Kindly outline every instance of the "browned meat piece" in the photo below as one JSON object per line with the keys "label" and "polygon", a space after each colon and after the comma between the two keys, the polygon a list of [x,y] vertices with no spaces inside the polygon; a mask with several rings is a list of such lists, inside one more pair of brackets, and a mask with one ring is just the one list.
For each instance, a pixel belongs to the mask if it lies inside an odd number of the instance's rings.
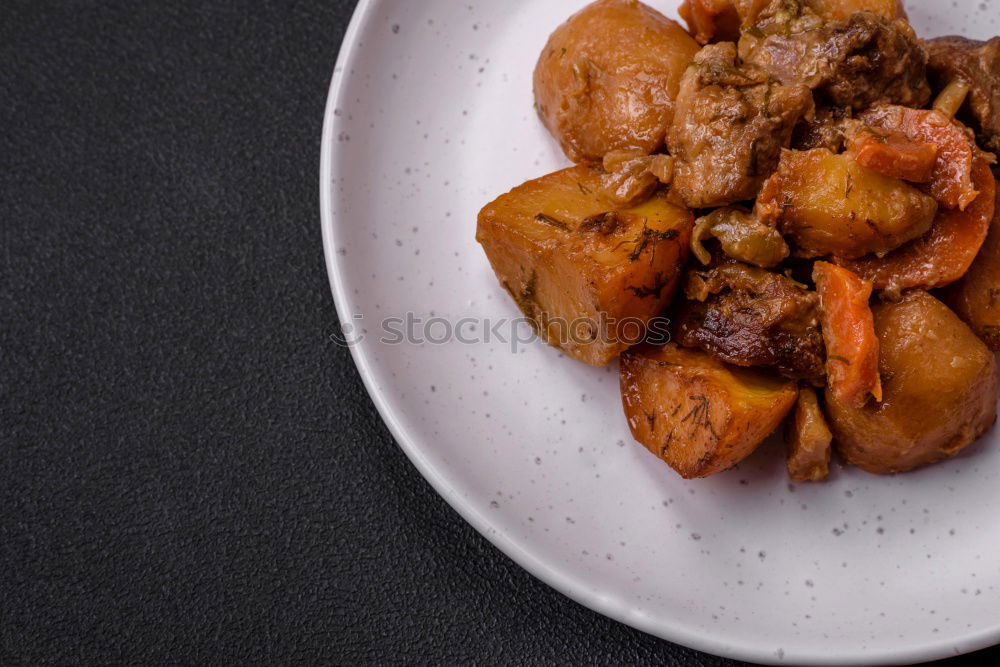
{"label": "browned meat piece", "polygon": [[969,97],[959,116],[976,129],[979,141],[988,150],[1000,153],[1000,37],[996,37],[987,42],[978,41],[955,36],[927,40],[924,44],[929,55],[928,71],[932,82],[937,89],[944,89],[954,78],[961,78],[970,85]]}
{"label": "browned meat piece", "polygon": [[801,117],[811,114],[813,107],[810,91],[802,85],[782,85],[758,68],[738,66],[735,44],[719,43],[702,49],[684,75],[677,101],[674,119],[668,135],[668,146],[675,159],[674,190],[690,208],[718,207],[755,198],[761,185],[777,166],[781,150],[789,145],[794,126]]}
{"label": "browned meat piece", "polygon": [[903,19],[891,21],[870,12],[860,12],[840,21],[823,21],[805,10],[796,18],[786,13],[774,18],[766,18],[759,28],[746,32],[740,42],[740,55],[745,61],[759,66],[784,84],[802,83],[816,92],[817,102],[860,110],[880,102],[893,103],[920,108],[929,101],[931,93],[926,76],[927,55],[909,24]]}
{"label": "browned meat piece", "polygon": [[843,20],[857,12],[869,11],[889,19],[906,18],[906,14],[901,0],[797,0],[793,2],[786,0],[685,0],[677,10],[689,26],[689,30],[701,44],[739,39],[741,29],[752,27],[761,16],[800,11],[805,8],[818,17],[830,20]]}
{"label": "browned meat piece", "polygon": [[732,364],[747,367],[755,366],[772,367],[787,377],[820,382],[824,375],[824,346],[817,313],[818,298],[814,292],[807,291],[789,278],[770,271],[738,263],[726,263],[710,270],[689,272],[685,289],[689,300],[680,306],[675,327],[675,339],[680,345],[700,348]]}
{"label": "browned meat piece", "polygon": [[829,463],[831,458],[833,437],[820,408],[815,391],[810,388],[803,388],[800,393],[797,404],[786,424],[785,438],[788,445],[787,464],[790,478],[795,482],[815,482],[824,480],[829,475]]}
{"label": "browned meat piece", "polygon": [[835,153],[840,153],[845,149],[848,138],[857,132],[862,124],[856,120],[852,119],[849,111],[838,107],[819,108],[812,119],[803,119],[796,127],[793,133],[791,147],[796,150],[805,151],[817,148],[825,148]]}

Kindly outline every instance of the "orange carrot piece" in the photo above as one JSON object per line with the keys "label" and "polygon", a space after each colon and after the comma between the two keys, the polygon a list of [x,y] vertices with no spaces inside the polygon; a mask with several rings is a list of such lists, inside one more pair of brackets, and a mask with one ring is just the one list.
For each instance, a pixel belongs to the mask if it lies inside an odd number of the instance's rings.
{"label": "orange carrot piece", "polygon": [[856,162],[887,177],[905,180],[916,183],[924,183],[931,181],[939,149],[936,144],[915,140],[898,131],[881,131],[870,128],[864,128],[850,139],[848,150],[853,156]]}
{"label": "orange carrot piece", "polygon": [[678,9],[679,16],[689,25],[689,31],[699,43],[703,45],[715,41],[735,41],[739,39],[741,18],[740,13],[735,0],[685,0]]}
{"label": "orange carrot piece", "polygon": [[882,258],[870,255],[854,260],[835,260],[837,264],[847,268],[866,280],[871,281],[876,289],[896,292],[915,287],[930,289],[940,288],[959,280],[966,273],[979,252],[986,238],[995,209],[996,183],[986,159],[976,158],[972,173],[972,182],[980,194],[964,211],[959,210],[939,209],[936,220],[930,230],[923,236],[906,244]]}
{"label": "orange carrot piece", "polygon": [[979,196],[972,179],[973,164],[976,157],[975,145],[966,128],[937,110],[923,110],[894,106],[882,106],[863,113],[860,118],[866,125],[883,130],[900,131],[913,141],[934,144],[939,149],[930,181],[922,189],[947,208],[964,210]]}
{"label": "orange carrot piece", "polygon": [[871,282],[863,280],[850,271],[830,263],[821,261],[814,264],[813,275],[820,301],[819,315],[827,354],[826,368],[829,388],[840,403],[862,407],[870,394],[881,403],[882,389],[879,373],[879,344],[869,303],[873,288]]}

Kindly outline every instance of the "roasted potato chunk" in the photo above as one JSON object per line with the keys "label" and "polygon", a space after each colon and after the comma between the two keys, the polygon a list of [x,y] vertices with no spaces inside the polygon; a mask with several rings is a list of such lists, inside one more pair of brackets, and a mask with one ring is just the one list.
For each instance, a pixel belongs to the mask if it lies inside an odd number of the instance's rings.
{"label": "roasted potato chunk", "polygon": [[972,182],[979,195],[964,211],[956,209],[940,209],[931,229],[924,235],[881,258],[868,256],[853,260],[836,260],[864,279],[872,282],[875,288],[893,293],[916,287],[931,289],[944,287],[962,278],[966,273],[982,247],[994,215],[996,183],[989,166],[984,159],[977,159],[973,167]]}
{"label": "roasted potato chunk", "polygon": [[479,215],[477,235],[499,279],[542,338],[575,359],[600,367],[613,361],[620,352],[641,339],[642,328],[670,302],[688,254],[693,217],[687,209],[672,205],[660,193],[638,205],[626,208],[612,208],[598,195],[602,172],[580,165],[525,183],[485,207]]}
{"label": "roasted potato chunk", "polygon": [[785,437],[788,449],[787,464],[790,478],[795,482],[814,482],[824,480],[828,475],[832,449],[832,434],[821,411],[815,391],[810,388],[802,388],[796,406],[786,424]]}
{"label": "roasted potato chunk", "polygon": [[841,403],[834,392],[826,391],[826,407],[837,449],[848,462],[875,474],[889,474],[909,470],[955,456],[990,428],[996,417],[998,382],[996,360],[990,351],[960,319],[942,303],[922,290],[907,292],[899,302],[880,304],[874,308],[875,329],[880,343],[880,369],[883,379],[883,401],[859,407]]}
{"label": "roasted potato chunk", "polygon": [[673,115],[674,103],[682,74],[698,50],[698,45],[680,25],[636,0],[598,0],[577,13],[552,34],[538,61],[534,75],[536,106],[544,123],[560,143],[567,156],[575,162],[598,164],[607,153],[616,150],[635,150],[649,155],[662,147]]}
{"label": "roasted potato chunk", "polygon": [[946,301],[965,322],[970,326],[992,351],[1000,353],[1000,207],[997,207],[985,242],[966,275],[958,282],[948,288]]}
{"label": "roasted potato chunk", "polygon": [[784,151],[777,171],[764,185],[757,203],[757,214],[763,220],[776,222],[780,231],[797,249],[797,255],[804,257],[834,256],[851,259],[869,254],[884,255],[930,230],[937,211],[937,202],[901,180],[888,178],[855,162],[848,154],[835,154],[823,148],[807,151]]}
{"label": "roasted potato chunk", "polygon": [[797,394],[795,384],[760,372],[728,366],[704,352],[685,349],[669,344],[663,347],[641,346],[622,354],[620,373],[624,409],[633,437],[667,463],[685,479],[705,477],[729,469],[750,455],[782,421],[794,404]]}

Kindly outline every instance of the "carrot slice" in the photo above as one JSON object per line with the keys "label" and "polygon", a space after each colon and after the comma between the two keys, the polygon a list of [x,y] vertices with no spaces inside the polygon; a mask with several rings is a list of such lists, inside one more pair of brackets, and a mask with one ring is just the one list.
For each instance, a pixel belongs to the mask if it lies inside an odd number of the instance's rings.
{"label": "carrot slice", "polygon": [[685,0],[678,9],[679,16],[689,25],[689,31],[702,46],[712,41],[735,41],[739,38],[741,18],[733,0]]}
{"label": "carrot slice", "polygon": [[924,187],[925,191],[945,207],[964,210],[979,194],[973,182],[972,173],[976,153],[973,142],[965,128],[949,118],[939,110],[922,110],[896,106],[882,106],[861,114],[859,118],[869,127],[885,130],[901,132],[914,141],[934,144],[939,149],[930,181]]}
{"label": "carrot slice", "polygon": [[862,407],[870,394],[879,402],[883,399],[879,373],[879,341],[875,332],[873,316],[868,302],[873,290],[871,282],[863,280],[850,271],[830,263],[821,261],[814,264],[813,275],[820,301],[819,315],[827,354],[826,366],[829,389],[840,403]]}
{"label": "carrot slice", "polygon": [[956,209],[939,209],[936,220],[930,230],[921,237],[906,244],[882,258],[869,255],[855,260],[833,260],[838,264],[852,271],[864,279],[872,282],[876,289],[896,292],[915,287],[930,289],[940,288],[959,280],[968,270],[985,241],[995,209],[996,182],[986,159],[976,158],[972,172],[972,182],[980,194],[964,211]]}
{"label": "carrot slice", "polygon": [[900,131],[880,131],[873,128],[864,128],[850,139],[848,151],[858,163],[887,177],[905,180],[916,183],[926,183],[932,179],[939,149],[936,144],[915,140]]}

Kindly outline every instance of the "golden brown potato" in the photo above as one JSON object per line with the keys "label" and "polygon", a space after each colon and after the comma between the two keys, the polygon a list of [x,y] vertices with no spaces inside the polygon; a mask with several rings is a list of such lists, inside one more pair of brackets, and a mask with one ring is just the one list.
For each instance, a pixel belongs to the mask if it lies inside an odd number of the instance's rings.
{"label": "golden brown potato", "polygon": [[990,351],[960,319],[942,303],[923,291],[915,290],[905,294],[900,302],[880,304],[874,308],[875,327],[880,341],[880,369],[883,379],[883,400],[881,404],[869,403],[859,408],[840,403],[832,392],[826,391],[826,406],[837,449],[848,462],[875,474],[888,474],[905,471],[952,457],[985,433],[996,420],[998,382],[996,360]]}
{"label": "golden brown potato", "polygon": [[898,294],[909,288],[935,289],[947,286],[959,280],[966,274],[985,242],[995,211],[996,183],[987,160],[978,157],[973,165],[972,182],[979,194],[965,210],[940,208],[935,221],[928,233],[881,258],[869,256],[854,260],[834,259],[865,280],[871,281],[877,290],[884,290],[890,294]]}
{"label": "golden brown potato", "polygon": [[869,254],[884,255],[907,242],[921,236],[932,226],[938,206],[934,199],[901,180],[888,178],[855,162],[849,154],[835,154],[825,149],[814,149],[807,151],[783,151],[777,172],[765,183],[757,202],[757,213],[762,220],[776,222],[779,229],[804,258],[832,256],[849,259]]}
{"label": "golden brown potato", "polygon": [[674,103],[682,74],[698,50],[698,44],[676,23],[636,0],[597,0],[572,17],[552,34],[536,66],[534,77],[536,105],[543,121],[562,146],[567,156],[575,162],[596,164],[609,152],[616,150],[635,150],[649,155],[662,147],[673,115]]}
{"label": "golden brown potato", "polygon": [[800,393],[796,407],[786,425],[785,438],[788,446],[787,465],[790,477],[795,482],[823,481],[828,475],[832,449],[832,435],[820,408],[815,391],[810,388],[803,388]]}
{"label": "golden brown potato", "polygon": [[611,208],[599,195],[601,171],[580,165],[523,184],[485,207],[479,215],[477,235],[499,279],[544,340],[580,361],[600,367],[611,362],[627,347],[640,341],[648,320],[659,315],[672,298],[688,254],[693,215],[687,210],[669,203],[660,193],[638,205],[627,208]]}
{"label": "golden brown potato", "polygon": [[[965,277],[948,288],[946,301],[965,322],[969,324],[990,349],[1000,353],[1000,205],[998,205],[985,242]],[[1000,203],[1000,191],[996,200]]]}
{"label": "golden brown potato", "polygon": [[704,352],[681,348],[670,344],[662,347],[641,346],[624,353],[621,360],[621,388],[625,413],[633,436],[686,479],[705,477],[729,469],[750,455],[779,424],[793,406],[797,396],[796,384],[758,371],[728,366]]}

